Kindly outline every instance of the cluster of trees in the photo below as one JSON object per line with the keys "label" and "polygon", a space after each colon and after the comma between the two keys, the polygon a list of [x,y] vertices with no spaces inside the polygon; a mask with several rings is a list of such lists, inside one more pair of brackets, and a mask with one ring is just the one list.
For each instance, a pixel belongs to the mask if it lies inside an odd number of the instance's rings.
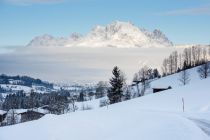
{"label": "cluster of trees", "polygon": [[101,98],[105,96],[107,96],[108,88],[109,88],[109,84],[107,82],[103,81],[99,81],[97,85],[96,84],[96,88],[95,97],[96,99]]}
{"label": "cluster of trees", "polygon": [[205,63],[198,68],[198,72],[201,79],[204,79],[210,76],[210,63],[208,62]]}
{"label": "cluster of trees", "polygon": [[112,72],[113,76],[112,77],[109,81],[110,87],[108,89],[107,94],[108,100],[105,99],[101,100],[100,105],[100,106],[104,106],[108,104],[112,104],[127,100],[131,99],[132,98],[131,87],[131,86],[126,84],[126,79],[124,73],[116,66],[115,66]]}
{"label": "cluster of trees", "polygon": [[[96,88],[96,92],[91,91],[87,90],[81,90],[77,95],[73,92],[67,90],[61,89],[60,91],[48,93],[37,93],[32,90],[29,94],[28,92],[28,94],[23,91],[17,91],[16,93],[7,95],[5,99],[3,100],[2,94],[0,94],[0,109],[4,110],[17,109],[30,109],[42,107],[46,107],[52,114],[62,114],[71,111],[75,112],[78,108],[75,104],[75,102],[81,102],[89,100],[91,100],[95,97],[96,99],[102,97],[107,96],[108,87],[108,83],[100,81],[97,85]],[[83,105],[82,110],[90,109],[90,107],[88,106],[84,106]]]}
{"label": "cluster of trees", "polygon": [[[188,69],[194,67],[199,66],[197,71],[201,79],[207,78],[210,74],[210,63],[208,62],[208,58],[210,58],[210,48],[197,46],[194,46],[190,48],[185,48],[182,53],[178,53],[177,51],[172,52],[169,56],[168,58],[164,59],[162,69],[162,77],[168,75],[180,72],[180,77],[179,79],[182,84],[185,85],[190,82],[190,75],[187,70]],[[120,102],[123,100],[129,100],[131,97],[131,87],[136,86],[137,91],[137,95],[132,96],[135,97],[144,96],[145,94],[146,89],[150,88],[150,83],[153,79],[160,78],[161,76],[158,70],[157,69],[153,69],[146,66],[142,67],[138,72],[134,74],[133,82],[135,83],[130,86],[126,85],[124,76],[118,67],[116,66],[113,70],[112,72],[113,76],[110,80],[110,82],[109,82],[111,86],[108,90],[108,96],[110,105],[111,104],[115,103]],[[104,100],[102,100],[100,104],[100,106],[104,106],[108,103]],[[141,84],[141,88],[139,88],[139,84]]]}
{"label": "cluster of trees", "polygon": [[3,93],[7,91],[7,90],[0,86],[0,93]]}
{"label": "cluster of trees", "polygon": [[47,105],[49,109],[50,112],[56,114],[61,114],[68,110],[68,103],[70,102],[69,98],[70,96],[69,94],[64,92],[60,93],[59,92],[55,92],[48,94],[42,94],[31,91],[32,92],[28,95],[22,92],[17,92],[19,93],[7,95],[2,105],[2,109],[4,110],[17,109],[31,109],[40,107],[45,106]]}
{"label": "cluster of trees", "polygon": [[184,49],[182,53],[178,53],[177,51],[172,52],[169,56],[169,57],[164,59],[162,65],[162,76],[170,75],[171,74],[181,71],[185,69],[188,69],[197,66],[201,65],[207,62],[208,58],[209,56],[210,58],[210,49],[209,49],[206,47],[196,46],[192,46],[194,47],[186,48]]}
{"label": "cluster of trees", "polygon": [[16,81],[15,82],[15,84],[26,86],[32,87],[32,85],[41,85],[48,88],[53,88],[53,84],[51,83],[46,82],[39,79],[35,79],[27,76],[18,76],[20,75],[14,76],[10,76],[3,74],[1,75],[0,76],[0,84],[10,84],[10,80]]}
{"label": "cluster of trees", "polygon": [[64,91],[63,89],[63,91],[48,93],[43,94],[34,92],[32,90],[30,94],[26,94],[22,92],[21,91],[15,94],[11,94],[7,95],[2,105],[2,108],[0,108],[4,110],[17,109],[30,109],[37,108],[45,106],[52,114],[62,114],[69,111],[76,111],[78,108],[75,104],[76,101],[84,101],[83,94],[84,93],[82,93],[78,95],[71,95],[68,91]]}
{"label": "cluster of trees", "polygon": [[[126,100],[128,100],[134,97],[144,96],[146,90],[149,86],[149,84],[151,80],[156,78],[160,78],[160,75],[157,69],[153,69],[149,68],[146,66],[140,69],[139,72],[135,73],[133,81],[136,84],[134,85],[127,85],[125,79],[125,77],[121,70],[116,66],[115,66],[112,72],[113,76],[109,81],[110,87],[109,87],[107,92],[108,92],[107,96],[109,100],[108,100],[109,102],[105,101],[107,100],[103,100],[100,102],[100,106],[104,106],[108,104],[106,103],[112,104],[120,102]],[[132,88],[133,86],[137,86],[137,95],[132,95]],[[139,87],[139,83],[141,83],[141,92],[139,88]]]}
{"label": "cluster of trees", "polygon": [[[160,78],[162,76],[158,73],[160,72],[155,68],[155,69],[150,68],[146,66],[145,66],[141,68],[138,72],[134,74],[133,82],[136,84],[137,88],[137,94],[138,98],[140,96],[144,96],[146,89],[150,87],[150,83],[152,79]],[[139,87],[139,83],[141,83],[141,92],[139,88]]]}
{"label": "cluster of trees", "polygon": [[[100,106],[104,106],[108,104],[112,104],[116,103],[133,98],[137,97],[144,96],[146,89],[150,87],[150,83],[152,79],[156,79],[161,77],[158,70],[157,69],[153,69],[146,66],[142,67],[138,72],[134,74],[134,76],[133,80],[134,84],[132,85],[127,85],[125,81],[125,77],[121,70],[116,66],[115,66],[112,72],[113,76],[110,80],[109,82],[110,86],[107,92],[108,92],[107,96],[109,100],[108,101],[108,102],[105,100],[101,100],[100,105]],[[133,87],[136,86],[137,92],[138,93],[132,94]],[[139,84],[141,84],[141,88],[139,88]]]}
{"label": "cluster of trees", "polygon": [[184,85],[188,84],[190,80],[190,75],[187,69],[194,67],[199,66],[197,70],[198,73],[201,79],[203,79],[207,78],[210,74],[210,63],[208,61],[210,57],[210,47],[207,49],[206,47],[202,47],[196,46],[198,47],[195,47],[184,49],[183,56],[184,56],[183,65],[180,74],[180,82]]}
{"label": "cluster of trees", "polygon": [[[210,64],[207,60],[206,62],[198,67],[197,71],[199,75],[200,78],[203,79],[204,79],[210,76]],[[190,75],[186,68],[185,67],[186,64],[184,62],[184,68],[180,73],[180,79],[179,79],[182,84],[185,85],[189,83],[190,81]]]}

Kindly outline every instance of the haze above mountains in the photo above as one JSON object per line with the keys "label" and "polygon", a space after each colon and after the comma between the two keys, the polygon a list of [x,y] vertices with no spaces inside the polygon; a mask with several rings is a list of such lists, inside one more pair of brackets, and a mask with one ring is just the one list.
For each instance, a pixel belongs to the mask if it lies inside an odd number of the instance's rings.
{"label": "haze above mountains", "polygon": [[124,48],[145,47],[169,47],[173,46],[173,43],[167,38],[165,34],[160,31],[161,30],[156,29],[152,32],[142,28],[142,29],[137,27],[133,24],[129,22],[116,21],[111,23],[106,26],[99,26],[99,25],[92,29],[87,35],[83,36],[78,33],[74,33],[70,35],[71,36],[66,38],[64,37],[54,37],[51,35],[47,35],[47,34],[40,36],[35,37],[27,46],[34,46],[32,47],[39,46],[55,46],[76,47],[111,47]]}

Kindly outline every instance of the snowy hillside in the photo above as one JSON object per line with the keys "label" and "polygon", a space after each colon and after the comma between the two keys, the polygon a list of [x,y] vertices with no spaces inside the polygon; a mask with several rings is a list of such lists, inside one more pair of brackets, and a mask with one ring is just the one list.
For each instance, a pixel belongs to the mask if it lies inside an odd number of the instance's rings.
{"label": "snowy hillside", "polygon": [[58,37],[54,37],[50,35],[45,35],[36,37],[27,45],[30,46],[60,46],[73,47],[77,46],[84,47],[117,47],[121,48],[140,47],[168,47],[173,46],[173,44],[161,31],[156,29],[152,32],[149,31],[144,29],[141,29],[129,22],[124,22],[116,21],[106,26],[97,26],[90,31],[87,35],[83,37],[77,33],[73,33],[69,38]]}
{"label": "snowy hillside", "polygon": [[[153,81],[151,83],[151,88],[168,88],[166,87],[171,86],[173,88],[179,88],[179,87],[184,85],[180,82],[180,78],[181,72],[174,74],[164,77],[161,78]],[[190,79],[189,84],[194,83],[200,82],[200,80],[201,80],[197,71],[199,66],[197,67],[195,67],[187,70],[188,74],[189,72],[189,77]]]}
{"label": "snowy hillside", "polygon": [[[146,93],[147,95],[152,94],[153,94],[153,88],[168,88],[169,86],[173,88],[171,89],[180,89],[178,88],[183,87],[183,85],[180,81],[180,78],[181,72],[174,74],[164,77],[157,79],[151,81],[150,86],[147,90]],[[189,78],[190,80],[188,84],[191,85],[191,84],[195,84],[201,82],[201,80],[197,71],[197,70],[199,66],[187,70],[188,74],[189,74]],[[77,106],[81,109],[83,105],[86,106],[87,106],[93,109],[99,108],[100,100],[100,99],[99,99],[90,101],[82,102],[77,102]],[[132,92],[135,93],[137,93],[137,89],[136,86],[133,86],[132,88]],[[141,89],[141,84],[139,84],[139,89]],[[101,100],[105,100],[103,99],[101,99]]]}
{"label": "snowy hillside", "polygon": [[[152,94],[139,98],[116,104],[108,106],[108,110],[106,107],[98,109],[67,114],[58,116],[54,115],[47,115],[39,120],[6,127],[0,128],[0,140],[9,140],[13,139],[22,140],[66,140],[72,139],[79,140],[129,140],[127,139],[138,140],[140,139],[149,140],[210,140],[209,131],[210,121],[209,117],[210,113],[210,95],[209,93],[210,89],[209,85],[210,79],[195,82],[183,87],[177,88],[154,94]],[[185,101],[185,112],[182,111],[182,97]]]}

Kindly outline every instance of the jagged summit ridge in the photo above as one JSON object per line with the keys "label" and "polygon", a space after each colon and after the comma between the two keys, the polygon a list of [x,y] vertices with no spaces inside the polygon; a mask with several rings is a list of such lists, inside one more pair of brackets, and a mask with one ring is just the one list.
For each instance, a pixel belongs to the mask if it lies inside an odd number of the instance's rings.
{"label": "jagged summit ridge", "polygon": [[56,46],[77,47],[77,46],[84,47],[118,47],[122,48],[137,47],[168,47],[173,46],[173,44],[161,31],[156,29],[152,32],[149,31],[145,29],[141,29],[136,26],[130,22],[126,22],[116,21],[111,23],[106,26],[102,26],[98,25],[94,28],[85,36],[79,35],[81,34],[75,33],[71,34],[70,37],[66,38],[62,37],[54,37],[50,35],[45,35],[36,37],[27,45],[30,46]]}

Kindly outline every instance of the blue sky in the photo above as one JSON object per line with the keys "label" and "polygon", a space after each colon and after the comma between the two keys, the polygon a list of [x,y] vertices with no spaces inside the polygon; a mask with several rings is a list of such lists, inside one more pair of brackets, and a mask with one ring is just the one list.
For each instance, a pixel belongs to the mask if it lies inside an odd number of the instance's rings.
{"label": "blue sky", "polygon": [[105,25],[115,20],[130,21],[139,27],[143,27],[149,30],[153,30],[157,28],[161,30],[176,44],[198,43],[205,44],[210,44],[210,0],[0,0],[0,46],[21,45],[25,45],[35,36],[45,34],[50,34],[56,36],[67,36],[74,32],[78,32],[82,34],[86,34],[96,25]]}

